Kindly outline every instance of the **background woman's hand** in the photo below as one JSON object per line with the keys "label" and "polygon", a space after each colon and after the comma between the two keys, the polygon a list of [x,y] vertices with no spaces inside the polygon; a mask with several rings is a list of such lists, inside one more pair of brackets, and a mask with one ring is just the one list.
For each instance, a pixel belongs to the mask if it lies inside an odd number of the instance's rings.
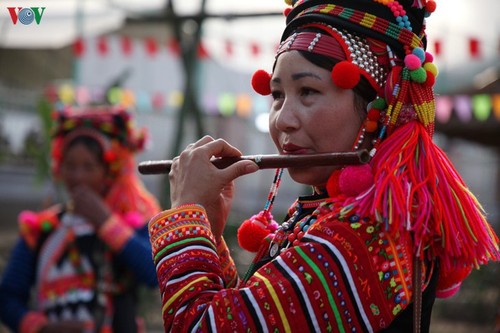
{"label": "background woman's hand", "polygon": [[71,195],[73,206],[73,211],[74,213],[83,217],[97,229],[111,216],[111,211],[105,203],[102,197],[89,187],[84,185],[81,185],[72,190]]}
{"label": "background woman's hand", "polygon": [[211,136],[206,136],[195,143],[189,145],[179,156],[175,158],[169,175],[172,207],[176,207],[186,204],[201,204],[207,212],[211,227],[216,239],[220,239],[222,235],[231,205],[234,192],[234,180],[240,176],[257,171],[258,167],[253,161],[240,161],[224,169],[219,169],[210,162],[211,157],[238,157],[242,155],[240,151],[221,139],[214,140]]}

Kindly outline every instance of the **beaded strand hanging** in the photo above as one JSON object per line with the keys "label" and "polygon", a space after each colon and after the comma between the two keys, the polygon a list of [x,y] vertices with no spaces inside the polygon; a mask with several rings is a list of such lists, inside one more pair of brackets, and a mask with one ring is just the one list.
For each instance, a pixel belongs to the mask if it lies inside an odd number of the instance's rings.
{"label": "beaded strand hanging", "polygon": [[283,172],[282,168],[277,169],[263,210],[250,218],[244,221],[238,230],[237,236],[239,244],[245,250],[252,252],[257,252],[264,238],[274,231],[278,228],[278,223],[273,218],[271,211],[280,185]]}

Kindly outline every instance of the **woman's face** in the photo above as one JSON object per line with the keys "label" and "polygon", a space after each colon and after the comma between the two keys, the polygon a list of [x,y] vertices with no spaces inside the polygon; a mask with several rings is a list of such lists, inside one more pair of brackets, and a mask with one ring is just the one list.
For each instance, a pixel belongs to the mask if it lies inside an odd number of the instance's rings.
{"label": "woman's face", "polygon": [[65,151],[61,165],[61,176],[69,192],[78,186],[85,185],[89,187],[99,194],[103,196],[106,186],[106,181],[107,171],[105,165],[101,162],[96,153],[83,143],[79,142],[68,147]]}
{"label": "woman's face", "polygon": [[[332,152],[342,152],[351,151],[355,141],[362,122],[359,111],[355,110],[354,101],[354,91],[339,89],[334,85],[329,71],[313,64],[307,60],[297,51],[290,51],[279,56],[271,81],[271,88],[273,99],[270,115],[270,134],[280,154],[288,154],[299,155]],[[332,166],[325,167],[289,168],[289,173],[294,180],[300,183],[310,185],[320,189],[324,187],[330,175],[336,167]]]}

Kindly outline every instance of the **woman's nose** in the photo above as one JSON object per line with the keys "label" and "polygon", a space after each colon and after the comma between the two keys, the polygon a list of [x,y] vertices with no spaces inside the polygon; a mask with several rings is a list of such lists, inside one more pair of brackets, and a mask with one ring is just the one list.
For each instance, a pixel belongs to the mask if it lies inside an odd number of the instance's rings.
{"label": "woman's nose", "polygon": [[277,112],[275,121],[275,125],[278,130],[285,132],[289,132],[295,130],[299,127],[300,123],[297,112],[297,104],[291,99],[285,99],[283,105],[282,103],[281,109]]}
{"label": "woman's nose", "polygon": [[74,167],[71,171],[70,176],[73,182],[77,184],[80,184],[85,182],[86,177],[86,173],[84,169],[80,167]]}

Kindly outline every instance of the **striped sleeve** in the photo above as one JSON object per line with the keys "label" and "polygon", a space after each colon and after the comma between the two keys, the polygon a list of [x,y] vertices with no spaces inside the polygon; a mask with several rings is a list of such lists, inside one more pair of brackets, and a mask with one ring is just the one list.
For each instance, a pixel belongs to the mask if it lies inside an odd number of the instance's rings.
{"label": "striped sleeve", "polygon": [[274,259],[257,270],[241,288],[226,288],[224,274],[219,253],[203,208],[193,205],[163,212],[153,218],[149,225],[153,254],[162,296],[162,309],[165,331],[186,332],[302,332],[306,331],[315,332],[374,332],[388,326],[395,315],[385,303],[389,303],[378,273],[370,263],[370,257],[363,242],[358,240],[351,234],[334,239],[322,232],[313,233],[298,245],[287,249]]}
{"label": "striped sleeve", "polygon": [[233,259],[230,254],[230,252],[225,241],[223,237],[217,245],[217,251],[221,264],[221,268],[223,272],[225,284],[226,287],[235,287],[239,285],[240,279]]}

